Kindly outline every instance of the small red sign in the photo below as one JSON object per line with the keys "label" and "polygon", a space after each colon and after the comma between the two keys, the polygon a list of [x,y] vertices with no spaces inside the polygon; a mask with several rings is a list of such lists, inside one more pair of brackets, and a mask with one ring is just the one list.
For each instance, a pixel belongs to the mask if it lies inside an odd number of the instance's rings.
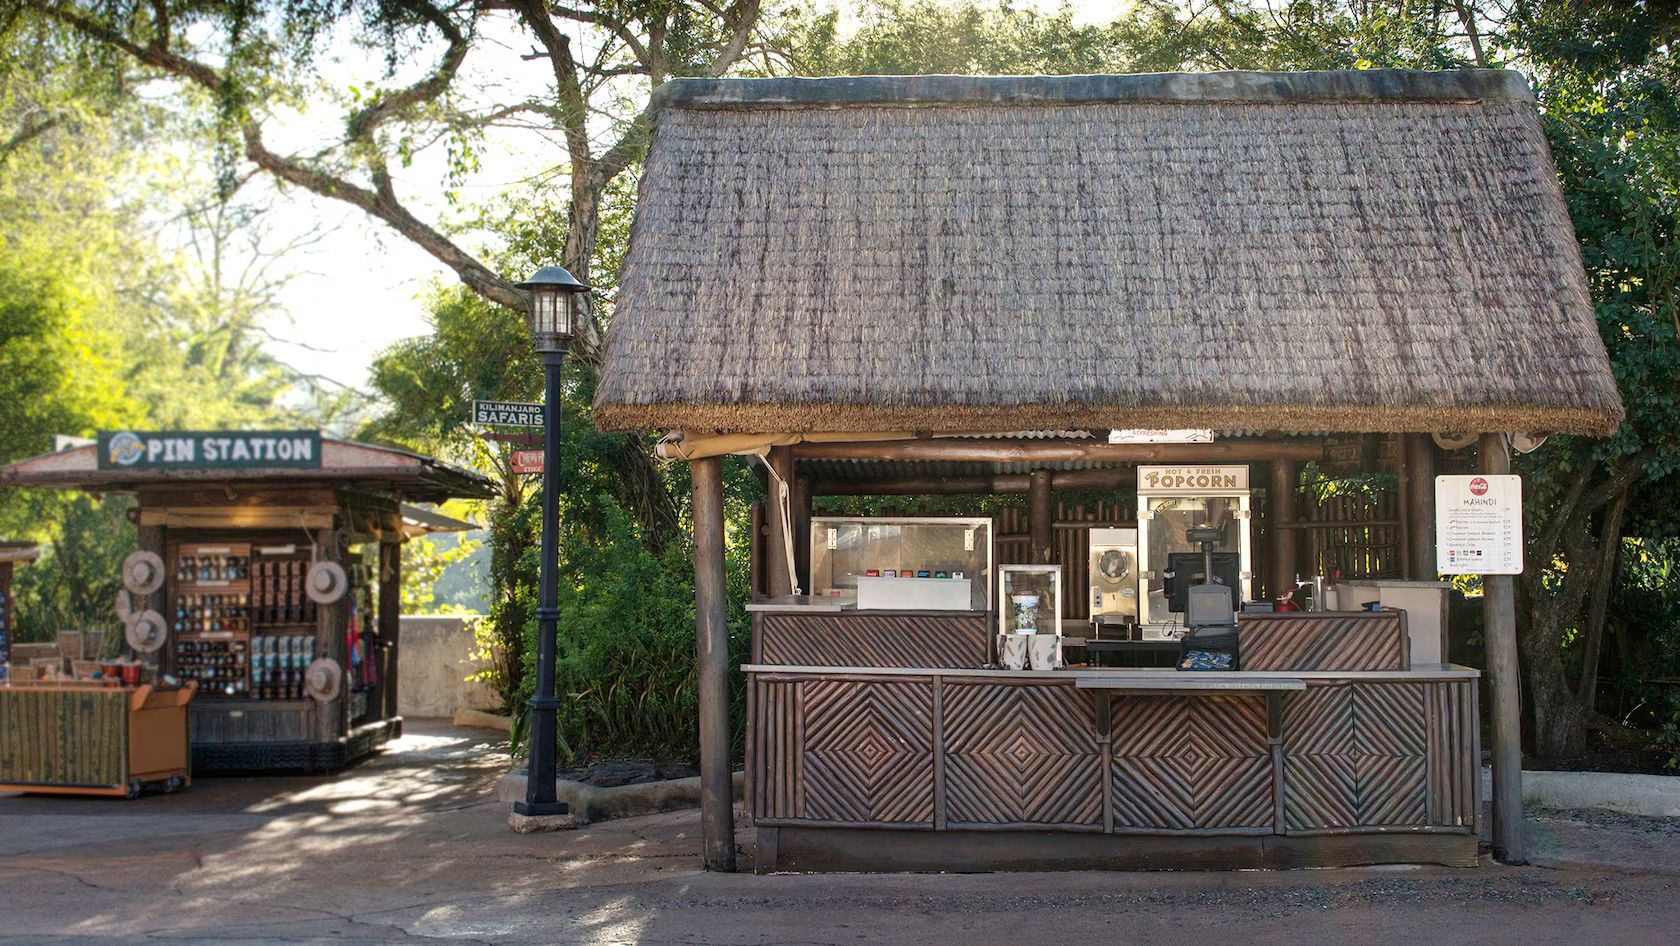
{"label": "small red sign", "polygon": [[1485,478],[1477,477],[1470,481],[1469,488],[1473,495],[1480,496],[1486,494],[1489,489],[1489,483]]}
{"label": "small red sign", "polygon": [[511,453],[511,463],[513,472],[517,474],[540,474],[544,472],[544,451],[540,449],[533,450],[516,450]]}

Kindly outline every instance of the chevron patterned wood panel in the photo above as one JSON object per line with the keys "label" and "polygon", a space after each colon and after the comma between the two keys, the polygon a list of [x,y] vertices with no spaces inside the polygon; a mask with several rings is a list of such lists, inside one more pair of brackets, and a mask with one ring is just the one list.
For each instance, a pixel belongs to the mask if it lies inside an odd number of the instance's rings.
{"label": "chevron patterned wood panel", "polygon": [[795,751],[800,753],[800,796],[796,817],[835,822],[896,823],[932,827],[934,819],[933,756],[933,682],[927,678],[900,681],[806,680],[798,682],[803,718]]}
{"label": "chevron patterned wood panel", "polygon": [[1476,725],[1474,712],[1472,687],[1464,682],[1362,683],[1313,688],[1284,696],[1282,730],[1285,749],[1284,796],[1287,828],[1296,831],[1357,827],[1474,826],[1473,739],[1464,727]]}
{"label": "chevron patterned wood panel", "polygon": [[1238,624],[1242,669],[1250,671],[1371,671],[1408,669],[1408,647],[1406,626],[1401,612],[1349,613],[1322,612],[1309,614],[1238,614]]}
{"label": "chevron patterned wood panel", "polygon": [[989,651],[988,619],[985,613],[966,615],[866,614],[788,614],[768,612],[757,615],[761,664],[852,667],[882,667],[979,668],[987,662]]}
{"label": "chevron patterned wood panel", "polygon": [[1023,685],[947,679],[942,694],[946,820],[951,827],[972,824],[1102,825],[1102,751],[1096,740],[1095,694],[1063,684]]}
{"label": "chevron patterned wood panel", "polygon": [[1274,822],[1273,765],[1268,739],[1264,697],[1207,698],[1197,697],[1115,696],[1112,708],[1112,796],[1115,829],[1224,829],[1270,830]]}

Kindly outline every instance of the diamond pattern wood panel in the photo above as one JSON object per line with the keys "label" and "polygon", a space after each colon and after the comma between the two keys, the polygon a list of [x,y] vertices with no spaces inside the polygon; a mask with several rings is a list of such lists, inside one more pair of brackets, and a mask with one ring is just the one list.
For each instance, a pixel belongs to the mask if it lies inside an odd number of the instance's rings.
{"label": "diamond pattern wood panel", "polygon": [[1371,671],[1408,669],[1406,626],[1401,612],[1368,613],[1267,614],[1240,613],[1237,621],[1243,671]]}
{"label": "diamond pattern wood panel", "polygon": [[798,615],[769,612],[758,615],[760,663],[796,666],[978,668],[987,663],[989,642],[987,617],[984,613],[969,615],[876,615],[864,613],[829,615]]}
{"label": "diamond pattern wood panel", "polygon": [[1102,771],[1100,747],[1096,741],[1095,694],[1066,685],[1026,685],[946,680],[943,688],[945,813],[949,825],[992,824],[1100,825],[1102,821]]}
{"label": "diamond pattern wood panel", "polygon": [[1112,709],[1112,796],[1116,829],[1269,829],[1274,822],[1273,763],[1267,736],[1265,701],[1260,697],[1227,698],[1127,696],[1115,698]]}
{"label": "diamond pattern wood panel", "polygon": [[[1282,730],[1286,754],[1284,785],[1286,826],[1292,831],[1364,826],[1408,826],[1430,824],[1431,721],[1437,716],[1426,709],[1433,688],[1447,684],[1404,683],[1365,683],[1313,688],[1284,696]],[[1445,765],[1445,760],[1437,757],[1435,766]]]}
{"label": "diamond pattern wood panel", "polygon": [[799,816],[819,821],[901,823],[931,826],[934,819],[932,680],[890,681],[813,680],[799,682],[803,714]]}

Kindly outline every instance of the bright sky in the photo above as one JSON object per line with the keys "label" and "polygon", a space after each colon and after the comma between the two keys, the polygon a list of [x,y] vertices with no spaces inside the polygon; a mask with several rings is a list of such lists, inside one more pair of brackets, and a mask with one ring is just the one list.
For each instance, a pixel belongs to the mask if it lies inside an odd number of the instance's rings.
{"label": "bright sky", "polygon": [[[332,231],[294,259],[294,269],[304,272],[286,288],[283,299],[291,318],[271,324],[273,353],[299,370],[365,390],[370,366],[376,355],[397,340],[426,334],[430,329],[417,297],[431,279],[456,282],[452,272],[392,230],[357,210],[293,189],[280,196],[273,222],[277,238],[324,228]],[[557,143],[542,154],[524,150],[542,144],[522,132],[488,150],[480,171],[460,192],[464,203],[482,201],[515,187],[524,179],[558,163],[564,152]],[[445,209],[441,198],[442,148],[434,146],[409,168],[397,171],[397,192],[416,215],[432,224]],[[1099,22],[1116,16],[1121,0],[1073,0],[1078,21]],[[346,63],[331,81],[345,83],[376,79],[378,63]],[[296,133],[329,131],[339,115],[329,107],[296,123]],[[479,76],[483,81],[513,84],[545,81],[545,62],[523,63],[531,75]],[[288,143],[284,128],[271,133],[269,144],[279,150]],[[478,55],[478,61],[519,62],[513,55]],[[1056,0],[1025,0],[1030,4],[1051,10],[1060,5]],[[530,44],[520,39],[519,52]]]}

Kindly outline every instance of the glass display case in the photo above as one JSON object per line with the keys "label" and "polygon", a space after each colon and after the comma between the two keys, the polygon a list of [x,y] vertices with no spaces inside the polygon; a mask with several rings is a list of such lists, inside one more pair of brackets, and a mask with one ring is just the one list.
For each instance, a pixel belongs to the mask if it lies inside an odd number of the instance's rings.
{"label": "glass display case", "polygon": [[890,518],[818,517],[811,519],[811,593],[817,596],[856,597],[858,609],[949,610],[985,611],[990,606],[994,556],[990,518]]}
{"label": "glass display case", "polygon": [[999,663],[1006,669],[1050,670],[1062,666],[1061,641],[1062,602],[1061,589],[1061,567],[1057,565],[1002,565],[999,570],[998,631],[997,650]]}

